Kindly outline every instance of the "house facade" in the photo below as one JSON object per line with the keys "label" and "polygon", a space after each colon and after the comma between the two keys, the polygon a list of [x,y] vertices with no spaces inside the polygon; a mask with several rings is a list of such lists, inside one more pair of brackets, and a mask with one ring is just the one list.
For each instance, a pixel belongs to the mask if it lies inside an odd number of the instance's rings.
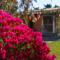
{"label": "house facade", "polygon": [[37,21],[34,23],[33,28],[35,31],[40,31],[44,34],[55,34],[59,36],[60,36],[60,8],[51,8],[47,9],[42,9],[41,11],[37,11],[36,10],[35,15],[37,12],[41,14],[38,15],[40,16],[38,20],[37,18]]}

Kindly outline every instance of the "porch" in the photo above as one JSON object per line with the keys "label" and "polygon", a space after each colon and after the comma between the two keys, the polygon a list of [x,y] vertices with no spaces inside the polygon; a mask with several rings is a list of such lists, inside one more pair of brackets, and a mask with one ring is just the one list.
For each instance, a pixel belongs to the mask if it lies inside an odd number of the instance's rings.
{"label": "porch", "polygon": [[41,31],[43,34],[44,39],[48,38],[46,39],[49,40],[55,40],[60,38],[60,9],[52,9],[50,10],[49,9],[41,11],[40,18],[40,19],[36,21],[37,22],[33,25],[33,29],[36,31]]}

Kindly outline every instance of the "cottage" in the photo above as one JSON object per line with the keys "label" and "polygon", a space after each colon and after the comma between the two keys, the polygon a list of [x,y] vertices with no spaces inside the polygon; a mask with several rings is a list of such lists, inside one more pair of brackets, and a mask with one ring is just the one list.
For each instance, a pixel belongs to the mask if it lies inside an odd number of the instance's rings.
{"label": "cottage", "polygon": [[43,9],[39,11],[35,11],[34,15],[35,14],[37,14],[37,12],[40,13],[40,18],[38,19],[37,20],[34,24],[33,27],[35,31],[40,31],[44,33],[42,34],[52,34],[60,36],[60,8],[49,8],[47,9]]}

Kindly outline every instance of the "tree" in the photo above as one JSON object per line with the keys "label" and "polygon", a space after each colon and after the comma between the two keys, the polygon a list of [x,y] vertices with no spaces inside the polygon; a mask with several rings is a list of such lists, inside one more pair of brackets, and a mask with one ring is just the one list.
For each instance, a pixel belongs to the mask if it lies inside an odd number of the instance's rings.
{"label": "tree", "polygon": [[[29,24],[28,17],[26,16],[28,16],[27,12],[29,9],[30,5],[33,6],[32,0],[4,0],[0,0],[0,9],[2,9],[6,11],[7,11],[12,14],[16,17],[16,16],[22,18],[27,25]],[[17,8],[19,8],[19,13],[17,13]],[[36,2],[37,2],[37,0],[33,0]],[[32,7],[35,9],[37,8]],[[23,11],[20,11],[22,10],[23,8]],[[17,2],[19,1],[19,3]],[[23,15],[22,13],[23,12]]]}
{"label": "tree", "polygon": [[56,5],[55,4],[54,8],[58,8],[60,6]]}
{"label": "tree", "polygon": [[0,0],[0,9],[2,9],[9,12],[14,15],[16,15],[17,3],[17,1],[15,0]]}
{"label": "tree", "polygon": [[31,13],[31,10],[29,10],[29,7],[32,6],[32,8],[36,9],[33,5],[32,1],[37,2],[37,0],[20,0],[18,3],[18,8],[19,12],[17,13],[23,13],[22,17],[24,21],[28,26],[29,23],[28,16],[27,12],[30,11]]}
{"label": "tree", "polygon": [[46,4],[48,5],[44,5],[46,9],[47,8],[51,8],[53,6],[50,4]]}

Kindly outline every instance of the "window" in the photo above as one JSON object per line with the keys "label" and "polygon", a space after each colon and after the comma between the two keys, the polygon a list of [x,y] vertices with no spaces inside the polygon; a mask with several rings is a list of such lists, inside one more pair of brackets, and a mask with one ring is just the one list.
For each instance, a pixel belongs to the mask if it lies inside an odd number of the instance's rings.
{"label": "window", "polygon": [[43,24],[44,30],[43,31],[47,33],[50,33],[54,32],[54,23],[53,19],[54,21],[53,16],[49,15],[48,16],[46,15],[44,16],[43,17]]}

